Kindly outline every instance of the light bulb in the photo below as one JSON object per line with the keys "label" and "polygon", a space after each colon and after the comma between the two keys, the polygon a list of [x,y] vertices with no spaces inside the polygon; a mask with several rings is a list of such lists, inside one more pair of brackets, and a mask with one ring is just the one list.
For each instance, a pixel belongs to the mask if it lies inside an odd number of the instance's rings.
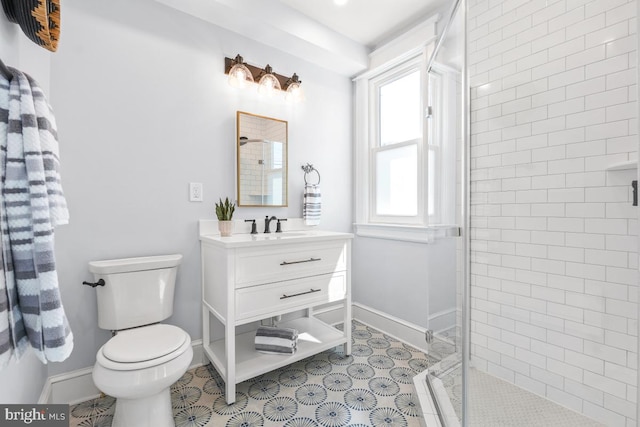
{"label": "light bulb", "polygon": [[259,83],[258,92],[265,95],[270,96],[274,94],[276,90],[281,90],[281,86],[278,80],[272,72],[272,69],[268,64],[265,68],[265,74],[260,78]]}
{"label": "light bulb", "polygon": [[247,82],[254,82],[253,76],[248,68],[244,65],[242,57],[239,54],[234,60],[235,64],[231,68],[228,74],[228,83],[233,87],[241,89],[247,86]]}
{"label": "light bulb", "polygon": [[299,83],[291,83],[287,89],[285,96],[285,100],[292,102],[300,102],[304,100],[304,93]]}
{"label": "light bulb", "polygon": [[301,82],[298,76],[295,72],[292,77],[287,81],[285,85],[286,87],[285,100],[291,102],[300,102],[304,100],[304,93],[301,86]]}

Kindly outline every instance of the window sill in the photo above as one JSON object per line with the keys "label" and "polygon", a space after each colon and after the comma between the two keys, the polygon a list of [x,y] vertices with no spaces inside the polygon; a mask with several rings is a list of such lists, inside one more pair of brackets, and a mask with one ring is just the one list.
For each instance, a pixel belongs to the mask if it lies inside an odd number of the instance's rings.
{"label": "window sill", "polygon": [[461,236],[461,228],[455,225],[414,226],[385,224],[370,224],[372,223],[363,224],[355,223],[354,229],[357,236],[420,243],[429,244],[440,238]]}

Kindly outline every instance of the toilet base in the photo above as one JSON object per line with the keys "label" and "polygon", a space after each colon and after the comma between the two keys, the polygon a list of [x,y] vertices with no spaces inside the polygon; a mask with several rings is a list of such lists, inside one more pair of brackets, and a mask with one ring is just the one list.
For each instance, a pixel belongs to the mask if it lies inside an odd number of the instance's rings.
{"label": "toilet base", "polygon": [[[106,394],[116,398],[116,407],[111,427],[174,427],[170,388],[172,384],[179,380],[187,370],[193,359],[193,351],[189,337],[177,351],[178,356],[169,361],[142,369],[129,370],[117,369],[109,369],[102,365],[101,361],[117,368],[119,364],[108,360],[102,354],[102,349],[99,350],[92,374],[94,382],[97,388]],[[122,368],[131,367],[124,364],[120,364]]]}
{"label": "toilet base", "polygon": [[170,388],[166,388],[156,395],[137,399],[130,399],[118,398],[116,401],[116,408],[112,423],[112,427],[129,427],[133,426],[142,427],[174,427],[175,425],[173,417],[170,393]]}

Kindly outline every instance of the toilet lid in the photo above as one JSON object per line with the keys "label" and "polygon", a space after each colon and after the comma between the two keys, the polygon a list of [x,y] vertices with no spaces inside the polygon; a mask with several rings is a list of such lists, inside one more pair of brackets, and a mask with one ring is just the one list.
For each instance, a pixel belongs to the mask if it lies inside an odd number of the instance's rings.
{"label": "toilet lid", "polygon": [[181,329],[172,325],[158,324],[149,326],[122,331],[112,338],[103,346],[102,353],[108,359],[115,362],[124,363],[133,363],[151,360],[164,356],[179,349],[184,343],[187,338],[187,334]]}

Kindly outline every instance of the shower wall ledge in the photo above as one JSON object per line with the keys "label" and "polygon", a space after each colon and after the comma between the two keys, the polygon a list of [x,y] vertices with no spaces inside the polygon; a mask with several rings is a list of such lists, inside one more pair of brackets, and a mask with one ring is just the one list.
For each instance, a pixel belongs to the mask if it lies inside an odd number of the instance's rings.
{"label": "shower wall ledge", "polygon": [[628,170],[637,169],[638,161],[637,159],[633,159],[627,161],[619,162],[612,164],[606,168],[607,171]]}

